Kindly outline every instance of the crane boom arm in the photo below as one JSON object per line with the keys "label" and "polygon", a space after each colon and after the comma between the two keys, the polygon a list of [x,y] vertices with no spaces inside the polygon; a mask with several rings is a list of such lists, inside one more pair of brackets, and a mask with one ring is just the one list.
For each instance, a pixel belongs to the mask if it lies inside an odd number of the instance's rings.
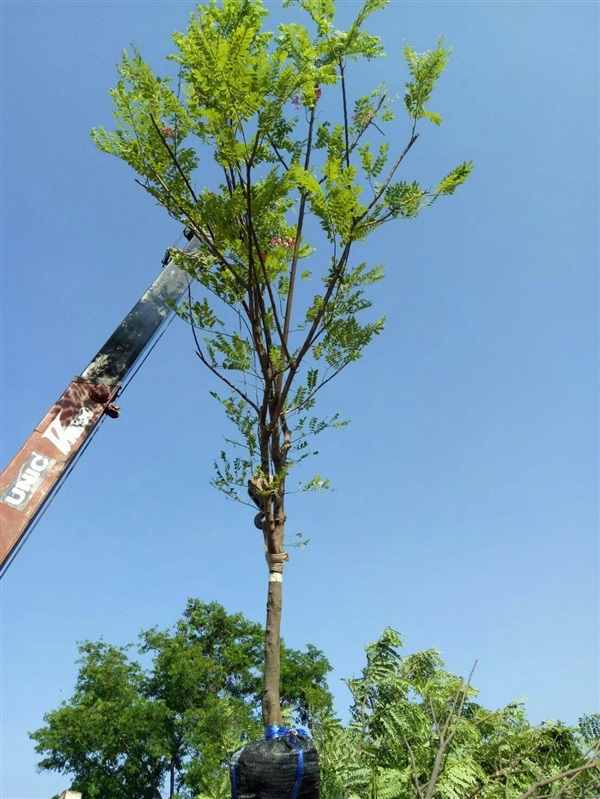
{"label": "crane boom arm", "polygon": [[[0,475],[0,576],[2,576],[28,534],[58,488],[68,469],[105,414],[115,417],[119,413],[113,403],[125,378],[189,286],[189,277],[165,256],[163,270],[121,323],[80,376],[74,377],[67,389],[37,426],[21,449]],[[197,249],[197,241],[186,232],[187,250]]]}

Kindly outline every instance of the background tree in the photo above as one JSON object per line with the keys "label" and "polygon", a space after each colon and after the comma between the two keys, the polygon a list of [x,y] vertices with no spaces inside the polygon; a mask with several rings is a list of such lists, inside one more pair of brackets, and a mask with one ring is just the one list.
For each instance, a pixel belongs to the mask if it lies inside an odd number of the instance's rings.
{"label": "background tree", "polygon": [[[45,725],[31,735],[42,758],[40,768],[72,775],[74,787],[88,799],[154,799],[165,782],[171,798],[178,790],[181,796],[192,798],[218,784],[227,754],[260,731],[261,670],[264,633],[262,627],[238,614],[228,615],[220,604],[189,600],[185,613],[173,629],[162,631],[154,629],[141,633],[138,649],[143,658],[139,661],[130,659],[127,647],[118,647],[101,642],[80,644],[79,673],[73,697],[44,717]],[[312,726],[313,714],[332,705],[325,678],[330,666],[321,652],[309,645],[304,652],[288,649],[282,645],[282,702],[289,718]]]}
{"label": "background tree", "polygon": [[[427,104],[450,53],[441,40],[433,50],[418,55],[410,46],[403,49],[409,71],[403,102],[408,115],[404,146],[389,145],[398,140],[390,96],[383,85],[362,96],[352,96],[348,73],[352,64],[384,55],[379,39],[363,30],[368,16],[386,6],[388,0],[366,0],[358,5],[356,18],[346,31],[336,30],[334,0],[299,0],[307,25],[292,22],[280,25],[276,34],[262,29],[267,11],[259,0],[210,0],[193,15],[186,33],[175,33],[177,82],[156,76],[137,51],[122,56],[117,87],[112,92],[117,131],[95,130],[92,134],[99,148],[127,161],[139,175],[138,182],[176,219],[196,236],[196,252],[171,251],[174,258],[202,287],[200,299],[189,299],[179,313],[192,324],[198,357],[222,383],[224,394],[214,393],[237,432],[216,464],[214,484],[232,498],[247,502],[247,489],[259,507],[269,573],[262,710],[264,724],[280,724],[280,636],[285,528],[285,500],[291,468],[310,454],[309,438],[343,421],[313,415],[316,393],[360,354],[383,326],[383,319],[364,317],[371,304],[365,289],[383,277],[383,269],[355,258],[355,247],[386,222],[399,218],[412,219],[442,195],[452,194],[472,168],[464,162],[431,190],[396,175],[418,137],[417,125],[424,119],[439,126],[441,119]],[[197,170],[202,154],[210,154],[221,170],[221,183],[211,188],[197,188]],[[328,484],[318,475],[297,486],[296,490],[318,490]]]}
{"label": "background tree", "polygon": [[[552,720],[535,727],[527,722],[523,703],[514,702],[493,711],[480,704],[473,684],[448,672],[435,649],[402,656],[400,635],[390,629],[366,649],[366,664],[360,677],[347,680],[352,699],[348,724],[334,717],[325,683],[328,660],[310,645],[305,653],[282,648],[282,695],[287,697],[287,714],[297,713],[310,724],[320,755],[323,799],[551,799],[600,799],[600,714],[583,716],[577,729]],[[260,727],[260,675],[262,628],[238,614],[229,615],[219,606],[190,600],[184,616],[171,632],[147,631],[141,635],[140,652],[153,654],[152,664],[145,669],[127,656],[126,650],[101,643],[83,643],[75,696],[45,717],[46,725],[32,735],[43,758],[39,767],[71,775],[86,799],[155,798],[163,783],[186,799],[229,799],[228,757],[246,736],[253,736]],[[285,675],[294,670],[294,683],[288,683]]]}
{"label": "background tree", "polygon": [[515,702],[492,712],[476,702],[478,692],[471,684],[472,673],[466,681],[446,671],[438,652],[432,649],[406,656],[400,655],[401,637],[389,628],[378,641],[366,648],[367,662],[360,678],[346,681],[353,698],[351,721],[347,728],[326,712],[314,732],[319,751],[325,799],[528,799],[547,799],[561,796],[570,799],[592,799],[600,796],[600,716],[584,716],[578,729],[550,720],[538,726],[529,725],[522,702]]}

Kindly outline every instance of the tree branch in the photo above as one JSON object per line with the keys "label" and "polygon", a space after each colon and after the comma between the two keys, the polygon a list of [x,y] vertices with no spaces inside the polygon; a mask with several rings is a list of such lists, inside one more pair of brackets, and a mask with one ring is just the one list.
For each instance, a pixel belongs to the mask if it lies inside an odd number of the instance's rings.
{"label": "tree branch", "polygon": [[278,311],[273,293],[271,282],[267,275],[265,263],[253,222],[253,217],[249,216],[250,223],[249,228],[257,257],[260,264],[269,298],[274,320],[281,343],[283,352],[288,361],[292,359],[291,358],[280,322]]}
{"label": "tree branch", "polygon": [[[223,376],[208,360],[204,354],[197,335],[193,316],[190,309],[190,323],[194,340],[197,348],[197,355],[207,368],[227,385],[232,390],[238,394],[243,400],[255,410],[258,415],[260,409],[252,400],[233,383]],[[191,304],[191,290],[188,285],[188,294]]]}
{"label": "tree branch", "polygon": [[423,799],[423,797],[418,777],[418,772],[415,759],[414,754],[410,745],[406,737],[404,740],[409,752],[410,757],[412,766],[413,774],[413,779],[417,793],[418,799]]}
{"label": "tree branch", "polygon": [[[442,728],[436,723],[439,736],[439,744],[430,778],[427,784],[427,788],[424,799],[432,799],[441,769],[444,756],[449,745],[457,732],[460,721],[462,710],[471,680],[478,661],[475,661],[466,683],[460,685],[456,692],[445,723]],[[452,720],[454,723],[449,735],[445,737]],[[455,711],[460,696],[458,712]]]}
{"label": "tree branch", "polygon": [[[284,316],[283,341],[287,349],[290,328],[298,260],[299,260],[299,251],[302,234],[307,195],[305,192],[301,192],[300,204],[298,214],[298,221],[296,229],[296,235],[290,273],[288,295],[286,299],[286,306]],[[312,105],[310,118],[304,166],[305,170],[308,170],[310,163],[314,126],[316,105]],[[280,390],[283,382],[283,374],[278,381],[278,385]]]}
{"label": "tree branch", "polygon": [[339,63],[341,81],[344,125],[345,145],[345,156],[346,166],[350,167],[350,155],[349,132],[349,128],[347,108],[345,77],[345,69],[342,58]]}
{"label": "tree branch", "polygon": [[411,139],[394,164],[380,190],[376,193],[373,199],[362,214],[354,220],[353,229],[356,229],[357,225],[361,222],[368,213],[376,204],[383,195],[399,166],[420,135],[413,132]]}
{"label": "tree branch", "polygon": [[174,165],[184,181],[187,188],[195,203],[197,203],[198,199],[175,154],[163,135],[157,123],[152,114],[148,114],[152,123],[168,153]]}
{"label": "tree branch", "polygon": [[269,142],[278,159],[283,166],[286,171],[289,171],[289,167],[284,160],[275,144],[273,143],[272,139],[268,133],[266,135]]}
{"label": "tree branch", "polygon": [[585,772],[594,768],[598,769],[599,767],[595,759],[583,765],[572,769],[567,770],[546,779],[538,781],[527,791],[519,796],[518,799],[528,799],[536,793],[541,788],[551,784],[561,779],[569,777],[575,778]]}
{"label": "tree branch", "polygon": [[302,403],[289,409],[282,411],[280,415],[283,417],[288,416],[292,413],[305,407],[306,403],[312,399],[318,391],[322,388],[342,371],[351,361],[346,361],[324,380],[320,382],[318,386],[311,392],[310,392]]}
{"label": "tree branch", "polygon": [[310,329],[296,357],[291,363],[287,378],[280,393],[280,401],[279,414],[283,409],[286,398],[295,375],[303,359],[312,345],[316,331],[318,330],[322,319],[337,283],[343,273],[347,263],[351,248],[351,242],[348,242],[345,247],[336,267],[333,272],[325,293],[322,304],[314,319]]}

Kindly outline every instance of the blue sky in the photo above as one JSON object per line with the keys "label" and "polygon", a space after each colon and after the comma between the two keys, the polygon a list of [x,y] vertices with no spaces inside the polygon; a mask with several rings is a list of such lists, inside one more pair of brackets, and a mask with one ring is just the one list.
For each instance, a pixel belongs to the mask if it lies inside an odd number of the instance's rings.
{"label": "blue sky", "polygon": [[[351,426],[323,437],[314,470],[333,479],[335,494],[289,498],[289,529],[311,539],[308,549],[293,552],[285,577],[284,637],[295,648],[311,642],[325,651],[335,669],[330,681],[343,714],[349,697],[341,681],[361,669],[364,647],[390,625],[404,632],[407,651],[436,646],[453,672],[466,675],[477,658],[474,682],[488,707],[525,697],[532,723],[551,716],[574,724],[582,713],[598,711],[598,212],[598,4],[591,2],[394,2],[369,26],[382,37],[390,57],[360,71],[355,87],[382,82],[401,92],[406,76],[398,51],[407,42],[424,51],[443,33],[455,51],[430,106],[444,116],[442,128],[425,127],[406,167],[406,177],[432,185],[462,160],[473,159],[476,169],[463,189],[416,220],[390,226],[368,244],[363,257],[388,264],[387,278],[372,293],[378,313],[387,314],[387,327],[358,364],[344,372],[323,398],[321,408],[352,420]],[[104,638],[119,645],[134,640],[141,629],[174,624],[191,595],[263,621],[266,583],[262,544],[248,509],[228,502],[207,484],[225,429],[217,404],[207,394],[215,386],[194,355],[189,330],[175,320],[123,395],[121,419],[107,421],[2,581],[2,799],[43,799],[69,786],[67,777],[37,774],[32,743],[27,736],[73,689],[77,640]],[[94,125],[111,123],[108,89],[115,81],[114,64],[132,41],[159,72],[173,31],[185,29],[192,2],[16,2],[2,1],[2,465],[7,463],[68,383],[82,370],[158,273],[163,253],[181,231],[137,186],[126,166],[95,150],[88,133]],[[341,0],[342,17],[349,17],[356,3]],[[268,4],[277,20],[281,3]]]}

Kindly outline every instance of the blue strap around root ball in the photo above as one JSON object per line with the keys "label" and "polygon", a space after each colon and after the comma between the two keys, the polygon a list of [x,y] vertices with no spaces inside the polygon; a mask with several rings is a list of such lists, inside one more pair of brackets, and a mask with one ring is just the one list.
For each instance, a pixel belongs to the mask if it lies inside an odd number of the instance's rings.
{"label": "blue strap around root ball", "polygon": [[304,771],[304,753],[296,740],[296,736],[307,736],[306,731],[300,728],[296,730],[287,730],[285,727],[277,725],[269,725],[264,728],[264,739],[270,739],[280,737],[286,737],[298,752],[298,757],[296,779],[289,799],[297,799],[301,787]]}
{"label": "blue strap around root ball", "polygon": [[238,794],[237,790],[236,777],[237,762],[239,758],[241,749],[234,754],[230,766],[230,770],[232,793],[232,799],[238,799]]}

